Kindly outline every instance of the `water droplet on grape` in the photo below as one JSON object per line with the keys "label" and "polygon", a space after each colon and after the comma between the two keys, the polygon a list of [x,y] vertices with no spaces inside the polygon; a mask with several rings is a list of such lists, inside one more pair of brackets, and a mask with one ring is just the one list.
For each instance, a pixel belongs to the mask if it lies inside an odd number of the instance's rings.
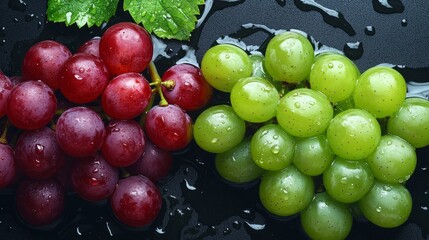
{"label": "water droplet on grape", "polygon": [[214,144],[218,142],[220,140],[217,138],[213,138],[211,141],[212,144]]}
{"label": "water droplet on grape", "polygon": [[387,144],[389,147],[392,143],[393,142],[389,140],[388,142],[387,140]]}
{"label": "water droplet on grape", "polygon": [[230,132],[232,129],[231,127],[227,127],[226,131]]}
{"label": "water droplet on grape", "polygon": [[278,154],[280,150],[280,147],[277,145],[275,145],[271,147],[271,152],[274,154]]}
{"label": "water droplet on grape", "polygon": [[36,144],[35,146],[35,150],[36,154],[43,154],[44,152],[44,146],[40,144]]}
{"label": "water droplet on grape", "polygon": [[329,68],[333,68],[334,64],[333,66],[333,63],[329,63],[328,66]]}
{"label": "water droplet on grape", "polygon": [[228,59],[230,58],[230,55],[229,54],[225,54],[225,58]]}
{"label": "water droplet on grape", "polygon": [[376,212],[380,213],[382,210],[381,206],[379,206],[376,208]]}
{"label": "water droplet on grape", "polygon": [[277,135],[273,135],[273,139],[278,139],[280,137]]}
{"label": "water droplet on grape", "polygon": [[83,78],[79,75],[75,74],[74,76],[76,80],[82,80]]}
{"label": "water droplet on grape", "polygon": [[340,180],[341,183],[347,183],[347,177],[342,177]]}
{"label": "water droplet on grape", "polygon": [[300,106],[301,106],[299,102],[295,102],[294,105],[296,108],[300,108]]}

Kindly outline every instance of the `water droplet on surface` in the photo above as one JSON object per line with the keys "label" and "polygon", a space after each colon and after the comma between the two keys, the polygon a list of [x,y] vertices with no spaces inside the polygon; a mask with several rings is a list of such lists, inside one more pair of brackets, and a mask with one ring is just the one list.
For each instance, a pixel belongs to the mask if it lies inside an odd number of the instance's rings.
{"label": "water droplet on surface", "polygon": [[401,13],[403,12],[405,8],[401,1],[399,0],[373,0],[372,3],[374,10],[379,13],[389,14],[396,13]]}
{"label": "water droplet on surface", "polygon": [[26,10],[27,5],[25,1],[21,0],[9,0],[8,5],[8,7],[14,10],[22,12],[25,12]]}
{"label": "water droplet on surface", "polygon": [[408,21],[406,19],[402,19],[401,22],[401,26],[406,27],[408,25]]}
{"label": "water droplet on surface", "polygon": [[29,15],[28,13],[25,17],[25,21],[27,22],[31,22],[35,17],[35,15],[31,13]]}
{"label": "water droplet on surface", "polygon": [[344,54],[349,58],[353,60],[356,60],[362,57],[364,51],[363,46],[364,45],[360,42],[349,42],[344,45],[343,50]]}
{"label": "water droplet on surface", "polygon": [[366,26],[365,30],[365,34],[368,36],[372,36],[375,35],[375,28],[372,26]]}

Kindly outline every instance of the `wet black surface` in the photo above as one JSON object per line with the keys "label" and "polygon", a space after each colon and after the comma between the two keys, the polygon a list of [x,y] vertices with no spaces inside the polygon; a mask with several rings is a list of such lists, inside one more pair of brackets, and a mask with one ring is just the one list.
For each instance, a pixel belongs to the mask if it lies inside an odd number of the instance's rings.
{"label": "wet black surface", "polygon": [[[207,49],[218,41],[239,43],[249,51],[262,49],[275,30],[286,29],[297,29],[309,34],[317,45],[324,45],[345,51],[346,55],[353,59],[361,71],[382,63],[394,64],[403,73],[407,81],[429,82],[429,1],[423,1],[317,1],[253,0],[241,1],[206,1],[207,15],[203,14],[202,21],[189,42],[164,41],[168,48],[162,48],[156,62],[160,72],[178,61],[199,62]],[[66,212],[60,223],[47,230],[36,230],[22,224],[16,216],[14,211],[12,190],[7,189],[0,192],[0,239],[203,239],[305,239],[296,218],[288,219],[276,219],[266,213],[258,202],[257,185],[240,188],[230,186],[218,179],[213,170],[213,155],[204,153],[192,144],[188,152],[176,155],[175,166],[170,177],[159,184],[163,194],[164,203],[160,215],[150,228],[140,231],[127,229],[116,222],[112,216],[107,203],[94,204],[83,201],[73,194],[68,195]],[[46,23],[45,14],[46,1],[2,0],[0,4],[0,67],[8,76],[19,75],[21,61],[26,50],[35,42],[45,39],[54,39],[68,45],[73,52],[81,43],[94,36],[100,36],[105,28],[78,29],[74,27],[65,28],[63,24]],[[426,239],[429,232],[429,153],[427,148],[418,151],[419,159],[416,171],[407,184],[413,196],[413,211],[409,221],[399,228],[391,229],[382,229],[365,222],[355,221],[349,239]],[[119,12],[108,24],[131,20],[128,13]]]}

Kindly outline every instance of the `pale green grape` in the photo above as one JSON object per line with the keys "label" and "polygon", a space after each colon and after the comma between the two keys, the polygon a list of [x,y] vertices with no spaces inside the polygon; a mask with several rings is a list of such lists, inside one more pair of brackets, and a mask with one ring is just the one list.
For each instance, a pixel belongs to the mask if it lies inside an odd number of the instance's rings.
{"label": "pale green grape", "polygon": [[258,129],[254,134],[251,141],[251,148],[250,148],[252,157],[255,163],[262,168],[268,170],[280,170],[286,167],[291,163],[295,148],[295,142],[294,138],[285,132],[279,125],[275,124],[268,124]]}
{"label": "pale green grape", "polygon": [[331,103],[337,103],[346,100],[352,93],[356,84],[356,81],[359,76],[354,63],[344,55],[338,54],[325,54],[317,58],[317,59],[312,66],[309,79],[311,88],[325,94]]}
{"label": "pale green grape", "polygon": [[297,168],[290,164],[289,166],[279,171],[272,171],[262,176],[262,178],[259,189],[259,196],[262,204],[268,212],[278,216],[290,216],[300,212],[309,205],[314,195],[314,183],[311,177],[300,172]]}
{"label": "pale green grape", "polygon": [[417,159],[416,153],[414,147],[410,145],[406,140],[394,135],[383,135],[381,138],[377,148],[366,160],[371,168],[375,178],[381,181],[389,183],[402,183],[408,180],[415,170]]}
{"label": "pale green grape", "polygon": [[233,86],[239,79],[251,76],[252,72],[252,63],[246,52],[238,47],[230,44],[219,44],[208,49],[204,55],[201,64],[201,70],[203,75],[209,84],[218,90],[225,92],[230,92]]}
{"label": "pale green grape", "polygon": [[345,239],[349,234],[352,228],[353,218],[351,213],[347,205],[339,202],[329,196],[326,192],[316,193],[308,208],[301,212],[300,221],[301,225],[306,234],[313,240],[338,240]]}
{"label": "pale green grape", "polygon": [[250,151],[250,138],[245,138],[241,143],[229,150],[225,152],[221,153],[217,153],[215,157],[215,166],[217,171],[221,177],[230,182],[237,184],[241,184],[250,182],[259,178],[265,171],[255,164],[252,158]]}
{"label": "pale green grape", "polygon": [[333,118],[327,130],[327,139],[334,153],[340,157],[351,160],[359,160],[364,159],[367,157],[376,149],[381,137],[381,131],[380,126],[374,116],[364,110],[358,109],[350,109],[340,113]]}
{"label": "pale green grape", "polygon": [[416,148],[420,148],[424,147],[429,146],[429,101],[425,99],[419,98],[407,98],[398,112],[394,113],[388,120],[387,125],[387,129],[389,133],[396,135],[408,141],[412,145]]}
{"label": "pale green grape", "polygon": [[319,92],[311,89],[303,88],[298,88],[289,92],[281,98],[277,108],[277,120],[280,126],[288,133],[297,137],[306,137],[313,136],[324,133],[328,126],[333,116],[333,107],[326,97],[326,96]]}
{"label": "pale green grape", "polygon": [[231,106],[227,105],[216,105],[205,110],[198,116],[195,122],[193,132],[194,139],[198,146],[207,151],[213,153],[219,153],[224,152],[232,148],[241,142],[244,137],[246,129],[245,123],[233,110]]}
{"label": "pale green grape", "polygon": [[232,88],[230,96],[231,105],[238,116],[239,116],[246,121],[255,123],[259,123],[267,121],[275,117],[277,105],[280,98],[279,94],[276,89],[269,81],[259,77],[249,77],[240,79]]}
{"label": "pale green grape", "polygon": [[406,187],[401,184],[392,184],[375,181],[374,185],[369,193],[359,201],[359,206],[363,214],[369,221],[378,226],[385,228],[393,228],[402,225],[408,218],[412,209],[412,199],[410,194]]}
{"label": "pale green grape", "polygon": [[377,118],[381,118],[389,116],[399,110],[406,96],[406,83],[404,78],[399,72],[392,68],[384,66],[376,66],[367,70],[358,78],[353,97],[355,107],[366,110],[372,114]]}
{"label": "pale green grape", "polygon": [[303,35],[295,32],[287,31],[274,36],[268,43],[265,54],[265,66],[268,73],[273,79],[290,83],[297,83],[306,79],[309,75],[314,56],[314,50],[310,41]]}
{"label": "pale green grape", "polygon": [[311,137],[303,138],[296,138],[296,147],[292,162],[301,172],[310,176],[316,176],[322,174],[331,164],[334,158],[334,155],[332,151],[328,142],[325,134],[322,134]]}
{"label": "pale green grape", "polygon": [[332,164],[323,174],[323,183],[327,192],[336,200],[345,203],[350,203],[358,201],[370,191],[374,182],[374,177],[368,164],[364,161],[359,161],[347,160],[337,157]]}

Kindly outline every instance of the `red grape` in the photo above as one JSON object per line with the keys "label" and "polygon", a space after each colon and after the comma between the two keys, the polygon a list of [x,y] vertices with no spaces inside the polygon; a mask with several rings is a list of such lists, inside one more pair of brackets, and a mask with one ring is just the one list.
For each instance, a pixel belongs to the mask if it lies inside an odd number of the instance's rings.
{"label": "red grape", "polygon": [[151,38],[147,31],[142,27],[134,23],[128,22],[121,22],[109,27],[101,37],[99,49],[100,55],[110,72],[115,75],[131,72],[142,72],[148,65],[151,60],[153,53],[153,46]]}
{"label": "red grape", "polygon": [[12,148],[9,145],[5,144],[0,144],[0,189],[4,188],[10,185],[15,179],[17,174],[17,170],[14,157],[14,152]]}
{"label": "red grape", "polygon": [[164,73],[162,77],[162,81],[172,80],[176,83],[174,89],[168,90],[163,85],[162,90],[164,95],[167,101],[171,104],[176,104],[183,109],[188,111],[192,111],[200,109],[207,104],[210,99],[212,95],[213,89],[209,83],[205,80],[200,69],[192,65],[188,64],[179,64],[171,67]]}
{"label": "red grape", "polygon": [[46,40],[37,43],[32,46],[26,53],[23,61],[22,68],[23,76],[25,80],[41,80],[54,90],[59,88],[59,84],[59,73],[60,69],[65,61],[72,55],[69,49],[64,45],[58,42],[50,40]]}
{"label": "red grape", "polygon": [[13,85],[10,79],[5,75],[4,75],[2,71],[0,71],[0,118],[4,116],[6,113],[6,104],[7,98],[11,91],[13,87]]}
{"label": "red grape", "polygon": [[65,156],[59,147],[56,138],[55,131],[47,127],[46,127],[35,130],[24,131],[19,137],[15,146],[16,158],[17,163],[20,168],[26,177],[33,179],[40,180],[49,178],[55,175],[63,165]]}
{"label": "red grape", "polygon": [[151,182],[148,178],[138,175],[140,176],[133,176],[120,180],[115,190],[110,199],[111,207],[114,214],[118,220],[128,226],[137,228],[146,226],[153,222],[153,221],[157,216],[161,208],[162,202],[162,198],[159,190],[154,183]]}
{"label": "red grape", "polygon": [[167,151],[161,149],[156,146],[146,139],[144,152],[142,156],[133,164],[126,168],[127,171],[134,175],[143,175],[149,178],[151,181],[156,182],[166,177],[169,173],[172,167],[173,163],[173,158],[171,153]]}
{"label": "red grape", "polygon": [[166,106],[156,106],[150,109],[146,115],[145,128],[145,132],[151,141],[160,148],[169,151],[175,151],[180,150],[187,146],[192,139],[192,122],[190,116],[182,109],[176,105],[170,104]]}
{"label": "red grape", "polygon": [[53,223],[60,218],[64,210],[65,198],[64,190],[61,184],[55,179],[48,179],[46,180],[41,180],[37,181],[33,180],[23,180],[19,185],[16,191],[16,197],[15,199],[17,211],[23,220],[27,223],[34,226],[45,226]]}
{"label": "red grape", "polygon": [[105,160],[99,153],[94,156],[80,159],[74,159],[73,168],[72,166],[71,175],[72,185],[77,194],[84,199],[95,202],[107,199],[114,191],[119,178],[119,174],[118,169],[114,167],[109,164]]}
{"label": "red grape", "polygon": [[75,157],[86,157],[94,155],[100,149],[105,137],[105,129],[103,121],[95,111],[85,107],[74,107],[67,110],[63,113],[61,115],[57,121],[56,132],[57,141],[60,147],[65,153]]}
{"label": "red grape", "polygon": [[113,120],[106,126],[106,137],[101,149],[101,152],[106,161],[113,166],[119,167],[123,167],[128,166],[132,164],[137,161],[144,152],[145,144],[144,135],[143,130],[137,122],[133,120]]}
{"label": "red grape", "polygon": [[148,106],[152,92],[149,83],[141,74],[135,73],[125,73],[117,76],[109,82],[102,96],[102,107],[106,114],[115,119],[132,119],[143,113],[146,107]]}
{"label": "red grape", "polygon": [[99,51],[100,37],[95,37],[87,41],[80,46],[77,51],[79,53],[86,53],[91,54],[97,57],[100,57]]}
{"label": "red grape", "polygon": [[40,81],[26,81],[15,86],[9,94],[6,105],[6,113],[9,120],[12,124],[21,129],[28,130],[32,130],[40,128],[49,123],[53,117],[55,113],[57,105],[57,100],[52,90],[47,85]]}
{"label": "red grape", "polygon": [[88,103],[97,99],[102,94],[110,79],[110,75],[103,61],[93,55],[84,53],[78,53],[69,58],[63,65],[60,74],[59,86],[62,93],[69,101],[81,104]]}

